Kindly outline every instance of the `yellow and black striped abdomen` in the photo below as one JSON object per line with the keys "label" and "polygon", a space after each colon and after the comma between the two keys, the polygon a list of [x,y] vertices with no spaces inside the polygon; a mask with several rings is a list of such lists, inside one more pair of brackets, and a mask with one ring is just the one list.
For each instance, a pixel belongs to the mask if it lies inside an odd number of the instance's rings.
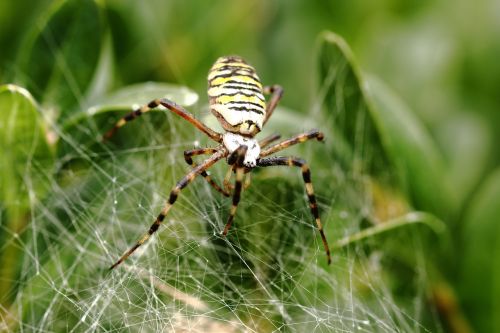
{"label": "yellow and black striped abdomen", "polygon": [[236,56],[220,57],[211,68],[208,75],[208,93],[211,111],[219,120],[225,130],[236,133],[248,136],[252,136],[259,132],[262,128],[265,117],[266,110],[266,106],[261,83],[253,67],[246,63],[242,58]]}

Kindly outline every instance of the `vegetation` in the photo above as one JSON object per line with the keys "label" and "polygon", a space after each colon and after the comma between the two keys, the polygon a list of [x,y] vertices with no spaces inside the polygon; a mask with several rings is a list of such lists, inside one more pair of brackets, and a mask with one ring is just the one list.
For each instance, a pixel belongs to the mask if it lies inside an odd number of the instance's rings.
{"label": "vegetation", "polygon": [[[500,140],[499,64],[500,39],[494,1],[465,2],[383,1],[379,3],[323,1],[148,1],[47,0],[36,2],[6,1],[0,5],[0,206],[0,331],[196,331],[213,332],[330,331],[395,332],[406,331],[500,332],[500,168],[500,153],[494,143]],[[283,85],[286,94],[262,135],[278,132],[285,137],[315,127],[325,132],[325,143],[308,142],[289,151],[309,161],[326,234],[332,246],[333,265],[327,267],[322,245],[309,212],[298,170],[273,169],[254,172],[251,187],[243,193],[235,224],[226,239],[220,236],[230,204],[199,179],[184,191],[158,234],[120,268],[109,273],[108,267],[148,228],[173,186],[188,170],[181,151],[211,144],[184,120],[160,109],[122,128],[110,142],[101,143],[101,136],[121,115],[154,98],[166,97],[178,102],[217,130],[217,122],[207,111],[206,72],[218,56],[238,53],[254,65],[264,83]],[[212,170],[213,178],[222,182],[226,169],[223,162]]]}

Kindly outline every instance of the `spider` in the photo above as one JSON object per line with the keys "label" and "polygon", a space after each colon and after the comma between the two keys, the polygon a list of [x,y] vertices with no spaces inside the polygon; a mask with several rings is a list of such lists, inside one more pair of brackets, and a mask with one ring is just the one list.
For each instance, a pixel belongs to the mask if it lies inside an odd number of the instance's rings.
{"label": "spider", "polygon": [[[301,169],[310,208],[323,242],[329,265],[331,261],[330,250],[323,230],[311,181],[311,172],[305,160],[295,157],[269,156],[293,145],[312,139],[323,140],[323,133],[314,129],[275,144],[271,144],[280,139],[280,135],[275,134],[258,141],[255,138],[272,115],[283,94],[283,87],[276,85],[263,87],[253,67],[238,56],[226,56],[218,59],[209,71],[208,78],[208,93],[211,112],[219,121],[226,133],[221,134],[208,127],[179,105],[165,98],[156,99],[124,116],[103,136],[103,140],[109,139],[120,127],[155,108],[161,105],[189,122],[219,145],[212,148],[203,148],[184,151],[184,159],[192,168],[173,188],[165,205],[147,232],[109,268],[111,270],[118,266],[151,237],[158,229],[183,189],[200,174],[216,191],[228,197],[232,195],[232,204],[229,216],[222,235],[226,236],[234,220],[242,189],[244,175],[257,167],[282,166],[297,167]],[[205,171],[223,158],[227,158],[229,169],[222,188]],[[197,165],[191,157],[200,155],[212,155]],[[229,182],[232,173],[236,174],[234,188]],[[269,103],[266,105],[264,94],[271,95]]]}

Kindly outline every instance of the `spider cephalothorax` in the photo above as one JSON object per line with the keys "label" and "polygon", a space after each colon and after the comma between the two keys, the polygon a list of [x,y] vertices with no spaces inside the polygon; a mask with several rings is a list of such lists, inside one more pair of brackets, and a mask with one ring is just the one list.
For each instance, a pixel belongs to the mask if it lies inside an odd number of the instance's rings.
{"label": "spider cephalothorax", "polygon": [[[255,167],[286,166],[300,166],[311,211],[320,233],[327,256],[328,263],[331,262],[329,247],[322,226],[313,189],[309,167],[304,160],[294,157],[268,156],[295,144],[312,139],[323,140],[323,134],[317,130],[312,130],[275,144],[270,145],[281,137],[277,135],[273,135],[260,141],[254,138],[262,129],[274,111],[283,93],[283,89],[277,85],[263,87],[253,67],[237,56],[220,57],[211,68],[208,75],[208,93],[211,111],[217,118],[226,132],[222,134],[218,133],[208,127],[183,108],[168,99],[156,99],[120,119],[113,128],[104,135],[104,139],[110,138],[116,130],[137,117],[161,105],[183,118],[220,145],[213,148],[203,148],[184,151],[184,159],[193,168],[172,189],[167,202],[147,233],[140,238],[133,247],[126,252],[111,266],[113,270],[156,232],[181,191],[199,175],[205,178],[213,188],[224,195],[233,197],[229,218],[222,234],[226,235],[232,224],[240,198],[244,174]],[[205,171],[222,158],[226,158],[230,168],[222,188]],[[198,165],[194,163],[192,156],[211,154],[212,155]],[[233,189],[229,183],[230,175],[235,172],[235,184]],[[269,103],[265,103],[264,94],[272,94]]]}

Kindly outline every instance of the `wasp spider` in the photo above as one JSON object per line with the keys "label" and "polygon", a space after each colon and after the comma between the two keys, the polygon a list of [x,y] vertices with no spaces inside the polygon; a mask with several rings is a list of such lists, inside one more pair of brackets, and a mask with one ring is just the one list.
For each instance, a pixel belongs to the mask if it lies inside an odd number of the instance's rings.
{"label": "wasp spider", "polygon": [[[311,130],[275,144],[270,145],[281,137],[275,134],[259,141],[254,138],[270,118],[283,93],[282,86],[276,85],[263,87],[253,67],[237,56],[220,57],[211,68],[208,75],[208,97],[211,111],[222,125],[225,133],[218,133],[208,127],[179,105],[167,99],[156,99],[123,117],[104,135],[104,139],[108,139],[122,126],[154,108],[161,105],[189,122],[220,145],[213,148],[203,148],[184,151],[184,159],[192,168],[173,188],[165,205],[147,232],[109,268],[116,268],[157,231],[169,211],[176,201],[181,191],[199,175],[205,178],[214,189],[226,196],[232,195],[232,204],[228,220],[222,233],[224,237],[228,232],[235,216],[243,185],[244,174],[257,167],[282,166],[297,167],[301,169],[306,191],[309,201],[310,209],[320,233],[327,257],[328,265],[331,261],[329,247],[323,230],[311,181],[310,169],[304,160],[296,157],[269,156],[293,145],[312,139],[323,140],[323,133],[317,130]],[[223,158],[227,158],[229,170],[222,187],[210,178],[206,170]],[[199,164],[195,164],[191,158],[198,155],[212,155]],[[232,172],[236,173],[234,187],[228,183]],[[270,101],[266,104],[263,94],[271,94]]]}

